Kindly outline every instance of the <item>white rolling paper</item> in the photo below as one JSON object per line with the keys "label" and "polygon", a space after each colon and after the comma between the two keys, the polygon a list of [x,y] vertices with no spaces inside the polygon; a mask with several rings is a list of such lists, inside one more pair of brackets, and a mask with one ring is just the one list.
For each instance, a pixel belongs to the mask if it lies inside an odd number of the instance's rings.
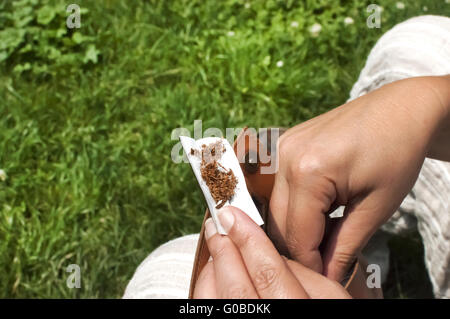
{"label": "white rolling paper", "polygon": [[259,226],[264,224],[262,219],[248,191],[243,173],[241,169],[237,158],[230,144],[226,139],[215,137],[209,137],[197,140],[184,136],[180,136],[180,141],[206,200],[210,212],[213,220],[219,233],[223,235],[227,235],[217,217],[218,209],[216,208],[217,204],[214,200],[206,184],[201,175],[200,167],[201,163],[201,158],[191,154],[191,149],[197,150],[201,154],[203,144],[209,145],[218,141],[221,141],[226,150],[218,162],[227,170],[231,169],[238,181],[235,189],[235,193],[231,200],[226,202],[222,208],[230,205],[239,208],[245,213]]}

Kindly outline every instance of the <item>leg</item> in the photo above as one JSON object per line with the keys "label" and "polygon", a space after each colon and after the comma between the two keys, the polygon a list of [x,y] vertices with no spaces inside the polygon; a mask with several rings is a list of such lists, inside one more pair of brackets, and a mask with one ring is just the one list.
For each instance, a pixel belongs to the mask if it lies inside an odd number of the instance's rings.
{"label": "leg", "polygon": [[125,291],[123,298],[128,299],[167,298],[187,298],[188,296],[191,275],[195,254],[198,238],[198,234],[194,234],[181,237],[168,242],[162,245],[155,250],[140,264],[128,285]]}

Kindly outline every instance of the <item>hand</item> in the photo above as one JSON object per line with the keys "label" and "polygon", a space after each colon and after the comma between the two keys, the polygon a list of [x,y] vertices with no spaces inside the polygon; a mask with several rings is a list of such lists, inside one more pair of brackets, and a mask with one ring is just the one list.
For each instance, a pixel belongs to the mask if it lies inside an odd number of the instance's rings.
{"label": "hand", "polygon": [[205,232],[206,241],[212,258],[203,269],[199,276],[194,293],[194,298],[315,298],[351,298],[342,286],[307,268],[296,262],[283,257],[279,254],[266,234],[250,218],[237,208],[229,206],[222,209],[219,214],[219,218],[228,235],[224,236],[217,233],[215,226],[211,219],[207,220]]}
{"label": "hand", "polygon": [[[339,281],[375,231],[394,213],[414,184],[426,156],[450,160],[450,77],[412,78],[392,83],[288,130],[279,140],[279,170],[276,175],[270,205],[272,214],[268,223],[268,233],[280,251],[316,271],[332,279]],[[325,242],[324,229],[330,219],[326,219],[327,214],[342,204],[346,206],[343,218],[339,218]]]}

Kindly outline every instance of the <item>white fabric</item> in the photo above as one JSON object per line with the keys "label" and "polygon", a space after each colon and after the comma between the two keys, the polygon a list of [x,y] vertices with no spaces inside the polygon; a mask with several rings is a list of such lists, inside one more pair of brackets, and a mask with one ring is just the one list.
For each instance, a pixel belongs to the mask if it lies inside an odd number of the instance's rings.
{"label": "white fabric", "polygon": [[[443,75],[450,74],[450,19],[446,17],[432,16],[421,16],[406,21],[397,25],[381,37],[370,53],[365,66],[361,72],[358,80],[351,90],[350,101],[390,82],[410,77],[432,75]],[[434,293],[436,298],[450,298],[450,163],[430,159],[426,159],[418,179],[412,190],[404,200],[400,208],[382,228],[385,231],[396,234],[417,228],[422,237],[425,253],[425,262],[433,288]],[[369,251],[365,252],[369,258],[384,266],[383,276],[387,275],[388,261],[388,254],[385,236],[376,236],[369,247]]]}
{"label": "white fabric", "polygon": [[199,235],[195,234],[181,237],[168,242],[159,247],[155,250],[140,264],[125,291],[123,298],[128,299],[167,298],[172,298],[177,299],[184,298],[188,298],[190,279],[195,255],[196,247]]}
{"label": "white fabric", "polygon": [[[362,71],[350,94],[350,100],[360,96],[385,84],[401,79],[414,76],[450,74],[450,18],[435,16],[423,16],[410,19],[396,26],[381,37],[372,50]],[[436,297],[450,297],[450,173],[450,163],[426,159],[418,180],[413,189],[405,199],[400,208],[382,229],[396,234],[417,226],[424,242],[426,263]],[[187,298],[192,267],[198,238],[198,234],[181,237],[161,246],[149,255],[138,268],[125,291],[124,298]],[[384,239],[372,244],[369,252],[372,257],[381,257],[381,265],[386,257],[386,244]]]}

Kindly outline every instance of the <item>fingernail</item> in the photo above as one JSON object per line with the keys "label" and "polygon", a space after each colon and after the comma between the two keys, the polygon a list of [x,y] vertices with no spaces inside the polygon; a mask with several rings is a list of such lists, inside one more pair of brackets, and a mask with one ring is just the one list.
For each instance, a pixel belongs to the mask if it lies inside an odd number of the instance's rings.
{"label": "fingernail", "polygon": [[230,208],[226,207],[219,210],[218,215],[219,220],[222,226],[226,233],[228,233],[232,227],[234,223],[234,216]]}
{"label": "fingernail", "polygon": [[210,218],[208,218],[205,223],[205,238],[208,239],[213,236],[213,235],[217,233],[217,230],[215,225],[212,219]]}

